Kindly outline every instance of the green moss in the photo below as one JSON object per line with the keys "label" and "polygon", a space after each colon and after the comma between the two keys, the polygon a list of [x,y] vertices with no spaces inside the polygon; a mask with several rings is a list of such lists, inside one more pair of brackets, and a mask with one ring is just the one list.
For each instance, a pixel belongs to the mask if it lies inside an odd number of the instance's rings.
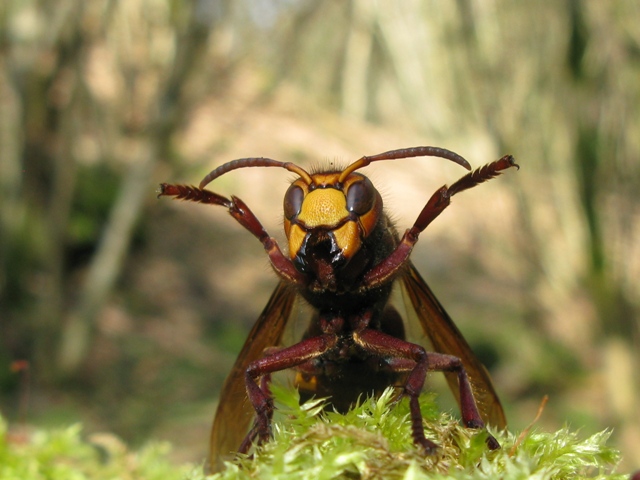
{"label": "green moss", "polygon": [[484,443],[488,432],[465,429],[450,415],[438,412],[432,395],[423,395],[420,401],[426,424],[426,435],[440,446],[437,456],[425,456],[414,447],[411,434],[408,403],[405,398],[395,405],[393,390],[389,389],[379,399],[368,399],[346,414],[323,413],[323,400],[315,400],[299,406],[296,391],[273,386],[273,392],[279,407],[274,424],[274,440],[257,449],[252,458],[244,457],[226,465],[227,469],[212,478],[219,479],[333,479],[337,478],[408,479],[434,478],[439,479],[510,479],[627,478],[612,473],[619,460],[619,452],[605,445],[610,433],[606,431],[584,438],[567,428],[551,433],[532,431],[519,438],[511,432],[491,432],[503,446],[499,451],[489,451]]}

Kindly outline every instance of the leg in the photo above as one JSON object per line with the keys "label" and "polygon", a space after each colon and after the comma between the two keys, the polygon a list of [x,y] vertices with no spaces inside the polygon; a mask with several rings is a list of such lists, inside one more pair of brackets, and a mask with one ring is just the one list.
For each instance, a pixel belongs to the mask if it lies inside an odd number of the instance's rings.
{"label": "leg", "polygon": [[[419,406],[418,398],[423,386],[429,366],[427,353],[423,347],[373,329],[365,329],[354,333],[354,340],[363,349],[376,355],[396,357],[413,361],[414,365],[406,381],[404,392],[409,398],[413,440],[415,444],[423,448],[427,454],[434,454],[438,446],[433,442],[425,437],[423,423],[423,418]],[[407,369],[410,365],[405,362],[400,362],[401,368]]]}
{"label": "leg", "polygon": [[[405,393],[409,397],[412,428],[415,443],[423,447],[427,453],[432,453],[437,446],[425,437],[422,422],[423,418],[419,408],[418,397],[423,387],[427,371],[452,371],[458,374],[462,420],[465,426],[469,428],[481,429],[485,426],[476,404],[467,374],[460,360],[454,356],[431,352],[427,352],[420,346],[388,335],[382,332],[370,328],[354,334],[357,343],[366,350],[379,355],[387,355],[415,362],[404,387]],[[408,369],[412,363],[405,361],[391,361],[389,365],[392,369],[395,363],[402,370]],[[490,435],[486,442],[491,450],[501,447],[495,439]]]}
{"label": "leg", "polygon": [[512,156],[508,155],[498,160],[473,171],[464,176],[449,187],[444,186],[434,193],[421,212],[412,227],[406,231],[395,250],[384,260],[366,273],[363,282],[363,286],[374,287],[385,283],[397,274],[408,258],[422,231],[449,206],[452,196],[463,191],[474,187],[498,175],[504,170],[513,166],[517,166]]}
{"label": "leg", "polygon": [[246,453],[255,439],[260,443],[268,439],[270,434],[270,427],[273,410],[273,401],[269,393],[268,384],[263,381],[259,387],[255,379],[269,375],[274,372],[280,371],[300,365],[323,354],[333,347],[337,341],[337,336],[333,334],[324,334],[301,341],[292,346],[277,351],[248,365],[245,375],[245,380],[248,397],[256,411],[256,419],[251,430],[241,445],[239,452]]}
{"label": "leg", "polygon": [[[261,424],[256,416],[256,418],[248,434],[246,435],[237,451],[243,453],[247,453],[255,440],[259,430],[259,426]],[[271,378],[271,374],[266,374],[262,376],[260,383],[260,389],[267,398],[271,398],[270,386]],[[273,408],[268,413],[267,423],[270,424],[273,416]]]}
{"label": "leg", "polygon": [[280,277],[293,283],[301,285],[306,282],[305,276],[296,269],[293,264],[282,252],[276,240],[267,233],[257,218],[245,203],[240,199],[234,196],[230,199],[210,191],[186,185],[175,185],[163,183],[160,187],[160,192],[158,196],[170,196],[178,199],[206,204],[220,205],[226,207],[232,217],[260,241],[268,255],[273,268]]}
{"label": "leg", "polygon": [[[479,412],[467,373],[460,359],[454,356],[433,352],[427,352],[430,371],[449,371],[457,373],[460,392],[460,407],[463,424],[468,428],[481,429],[486,426]],[[500,448],[499,444],[493,436],[489,435],[487,439],[487,445],[492,451]]]}

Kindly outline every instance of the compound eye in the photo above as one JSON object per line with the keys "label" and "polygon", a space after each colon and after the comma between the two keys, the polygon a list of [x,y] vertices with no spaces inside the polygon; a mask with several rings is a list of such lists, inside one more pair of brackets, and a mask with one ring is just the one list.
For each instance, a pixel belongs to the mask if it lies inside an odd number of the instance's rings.
{"label": "compound eye", "polygon": [[289,220],[293,219],[300,212],[304,197],[304,193],[301,187],[295,185],[291,185],[288,189],[285,195],[283,203],[283,207],[285,218]]}
{"label": "compound eye", "polygon": [[350,185],[346,196],[347,208],[349,212],[352,212],[359,216],[363,215],[372,209],[376,198],[374,186],[369,179],[363,176],[362,180],[357,181]]}

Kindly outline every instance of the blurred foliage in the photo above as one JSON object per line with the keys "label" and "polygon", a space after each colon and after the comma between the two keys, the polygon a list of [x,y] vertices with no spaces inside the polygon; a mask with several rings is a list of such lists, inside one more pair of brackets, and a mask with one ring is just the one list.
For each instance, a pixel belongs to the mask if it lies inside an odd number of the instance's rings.
{"label": "blurred foliage", "polygon": [[[197,183],[213,166],[238,157],[265,156],[315,165],[338,158],[349,160],[395,148],[431,143],[453,149],[477,165],[511,152],[523,169],[456,200],[456,209],[424,233],[413,259],[471,342],[486,356],[513,425],[525,425],[545,392],[552,395],[544,420],[555,427],[567,421],[593,429],[614,428],[613,439],[636,469],[640,439],[640,332],[640,204],[638,200],[640,144],[640,11],[636,1],[588,2],[579,0],[524,2],[353,1],[143,0],[4,0],[0,6],[0,404],[11,417],[26,409],[32,420],[78,417],[138,441],[153,434],[187,438],[180,442],[193,458],[203,454],[215,393],[274,282],[258,244],[220,211],[155,200],[154,185],[162,181]],[[370,167],[401,229],[410,224],[433,189],[459,176],[447,167],[410,161]],[[219,179],[216,189],[243,197],[271,232],[277,229],[286,177],[249,170]],[[31,376],[19,378],[9,367],[16,359],[29,361]]]}
{"label": "blurred foliage", "polygon": [[169,449],[167,444],[149,444],[135,452],[129,450],[123,442],[112,434],[94,434],[87,438],[83,438],[80,426],[76,425],[62,429],[29,431],[8,430],[6,421],[0,416],[0,478],[4,480],[16,479],[27,480],[52,480],[63,479],[67,480],[134,479],[156,480],[185,477],[187,472],[187,467],[176,468],[166,458]]}

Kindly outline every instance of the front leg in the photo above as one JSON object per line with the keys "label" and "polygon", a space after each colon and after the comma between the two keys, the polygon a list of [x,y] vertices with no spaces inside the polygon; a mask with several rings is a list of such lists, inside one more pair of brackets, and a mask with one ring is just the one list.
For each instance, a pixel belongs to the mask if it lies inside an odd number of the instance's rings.
{"label": "front leg", "polygon": [[229,212],[233,218],[255,236],[262,244],[269,257],[269,259],[274,270],[281,278],[290,282],[301,286],[306,284],[307,280],[306,276],[296,269],[291,260],[284,255],[274,237],[270,237],[257,218],[245,203],[237,197],[231,196],[232,204],[229,208]]}
{"label": "front leg", "polygon": [[519,168],[514,159],[511,155],[506,155],[498,160],[488,164],[469,173],[461,178],[449,187],[443,186],[433,194],[421,212],[411,228],[406,231],[396,248],[390,255],[365,274],[362,284],[361,289],[366,290],[383,284],[389,281],[400,271],[407,261],[414,246],[418,242],[419,234],[449,206],[452,196],[463,191],[474,187],[499,175],[502,171],[514,166]]}
{"label": "front leg", "polygon": [[161,183],[158,196],[169,196],[177,199],[206,204],[225,206],[232,217],[260,241],[268,255],[272,266],[276,273],[283,279],[298,285],[305,285],[307,281],[306,277],[296,269],[291,260],[283,254],[276,240],[268,234],[256,216],[242,200],[232,195],[230,199],[205,189],[190,186]]}

